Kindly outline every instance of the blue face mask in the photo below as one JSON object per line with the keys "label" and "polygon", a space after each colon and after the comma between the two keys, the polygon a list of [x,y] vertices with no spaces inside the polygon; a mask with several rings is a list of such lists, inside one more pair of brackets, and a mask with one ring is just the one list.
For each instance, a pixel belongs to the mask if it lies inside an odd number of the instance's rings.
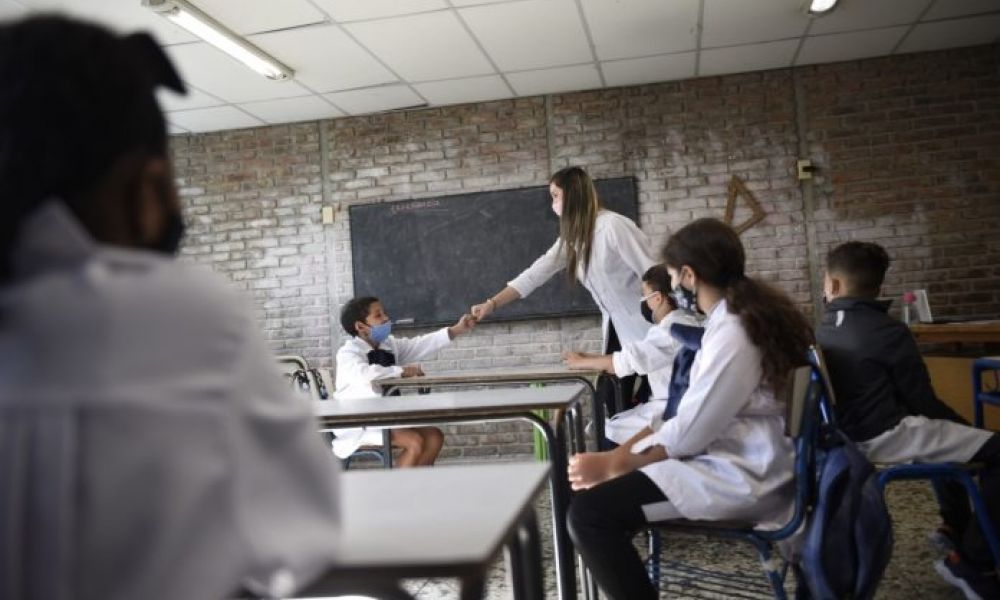
{"label": "blue face mask", "polygon": [[380,344],[387,339],[391,332],[392,322],[388,321],[382,324],[373,326],[370,327],[370,334],[369,336],[372,342],[377,345]]}

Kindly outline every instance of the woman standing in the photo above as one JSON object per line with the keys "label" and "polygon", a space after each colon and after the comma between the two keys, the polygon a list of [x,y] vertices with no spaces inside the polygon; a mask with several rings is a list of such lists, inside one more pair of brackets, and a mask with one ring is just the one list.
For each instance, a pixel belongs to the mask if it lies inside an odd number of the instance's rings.
{"label": "woman standing", "polygon": [[784,294],[744,275],[744,250],[735,232],[717,219],[701,219],[682,228],[669,239],[663,254],[680,306],[693,302],[707,315],[702,343],[692,367],[690,382],[676,416],[652,431],[649,426],[623,445],[609,452],[577,454],[570,460],[569,477],[573,489],[586,490],[573,498],[568,517],[569,530],[584,561],[608,596],[616,600],[640,600],[657,598],[631,537],[652,520],[683,518],[703,520],[739,519],[763,523],[784,523],[793,505],[793,446],[784,433],[784,405],[776,398],[793,368],[803,365],[813,334],[805,317]]}
{"label": "woman standing", "polygon": [[[581,167],[567,167],[551,176],[549,188],[552,200],[552,210],[559,216],[560,236],[548,251],[498,293],[471,308],[472,315],[480,321],[500,307],[527,296],[564,268],[571,284],[580,283],[589,291],[602,314],[602,326],[605,355],[620,350],[622,344],[643,340],[651,324],[642,317],[640,306],[642,296],[641,277],[655,262],[648,239],[629,218],[601,207],[592,179]],[[631,381],[622,383],[626,398],[630,397]],[[613,414],[613,396],[609,399],[605,393],[604,402]]]}

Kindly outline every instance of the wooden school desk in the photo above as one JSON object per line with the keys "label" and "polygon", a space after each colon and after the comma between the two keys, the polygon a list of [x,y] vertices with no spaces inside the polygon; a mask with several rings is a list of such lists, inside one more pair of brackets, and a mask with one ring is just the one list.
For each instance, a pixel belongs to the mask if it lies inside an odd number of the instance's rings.
{"label": "wooden school desk", "polygon": [[[597,446],[600,451],[610,448],[604,437],[605,423],[604,407],[596,400],[595,381],[602,371],[589,369],[571,369],[564,367],[524,367],[505,369],[458,371],[435,373],[418,377],[381,379],[373,382],[384,396],[398,390],[419,388],[441,389],[470,386],[506,387],[539,383],[567,383],[578,382],[584,384],[590,397]],[[620,399],[618,410],[622,409]]]}
{"label": "wooden school desk", "polygon": [[910,328],[917,342],[922,344],[973,343],[1000,343],[1000,320],[938,324],[914,324]]}
{"label": "wooden school desk", "polygon": [[[573,568],[574,555],[566,526],[570,490],[567,473],[567,441],[575,448],[582,444],[582,424],[579,417],[580,398],[585,388],[580,385],[554,385],[543,388],[511,388],[441,392],[419,395],[376,397],[335,401],[314,401],[313,406],[322,428],[369,426],[382,427],[504,420],[527,420],[539,430],[546,439],[551,463],[550,484],[557,583],[560,599],[571,600],[576,597],[576,582]],[[561,411],[568,418],[555,420],[555,429],[533,412],[539,410]]]}
{"label": "wooden school desk", "polygon": [[395,470],[346,471],[340,478],[343,532],[335,563],[320,579],[294,597],[328,596],[349,593],[393,593],[404,578],[447,577],[461,580],[461,599],[482,598],[487,572],[505,546],[516,599],[541,600],[544,596],[539,534],[533,504],[548,475],[549,465],[538,463],[513,463],[505,464],[449,466]]}

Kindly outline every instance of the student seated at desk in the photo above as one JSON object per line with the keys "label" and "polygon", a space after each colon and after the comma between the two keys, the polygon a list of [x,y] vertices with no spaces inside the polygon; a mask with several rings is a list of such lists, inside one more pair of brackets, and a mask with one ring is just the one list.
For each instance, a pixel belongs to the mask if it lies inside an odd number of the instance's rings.
{"label": "student seated at desk", "polygon": [[339,531],[337,463],[317,435],[313,407],[290,394],[255,323],[251,306],[216,275],[175,261],[184,226],[169,154],[166,124],[154,94],[160,86],[182,93],[185,85],[157,43],[146,34],[118,35],[98,26],[52,15],[0,24],[0,68],[6,88],[0,95],[0,447],[0,598],[83,600],[216,600],[245,588],[269,597],[286,597],[324,570],[336,555]]}
{"label": "student seated at desk", "polygon": [[[341,324],[345,332],[352,336],[336,353],[335,400],[365,398],[377,395],[372,382],[383,379],[424,375],[420,367],[415,362],[431,356],[449,344],[454,337],[472,330],[476,322],[470,315],[463,315],[455,325],[413,338],[398,338],[390,334],[392,324],[380,301],[374,297],[359,297],[348,302],[341,311]],[[391,430],[391,445],[402,449],[398,462],[399,467],[426,466],[433,465],[444,440],[441,430],[435,427],[395,428]],[[380,445],[382,441],[382,430],[377,428],[334,429],[333,451],[340,458],[347,458],[362,445]]]}
{"label": "student seated at desk", "polygon": [[602,590],[614,600],[642,600],[658,598],[631,537],[650,521],[677,518],[711,520],[740,519],[769,525],[786,521],[793,506],[793,444],[784,433],[784,405],[776,397],[792,369],[803,364],[813,335],[805,317],[784,294],[744,275],[744,250],[735,230],[715,219],[700,219],[678,230],[668,241],[662,255],[676,290],[706,315],[701,346],[691,370],[690,384],[676,415],[655,430],[646,427],[625,444],[609,452],[577,454],[570,460],[569,477],[573,489],[585,490],[572,499],[568,520],[571,537]]}
{"label": "student seated at desk", "polygon": [[[983,462],[989,466],[982,475],[982,492],[994,524],[1000,523],[1000,436],[972,427],[936,396],[926,367],[908,327],[887,314],[889,303],[877,300],[890,261],[885,249],[874,243],[848,242],[829,251],[824,282],[825,313],[816,335],[827,361],[836,399],[837,424],[855,441],[873,463],[939,462]],[[942,578],[962,589],[968,598],[1000,598],[1000,592],[990,552],[961,485],[951,484],[937,487],[944,525],[931,536],[935,545],[949,551],[947,558],[934,564]]]}
{"label": "student seated at desk", "polygon": [[670,389],[680,386],[685,389],[691,363],[688,359],[678,366],[677,377],[674,377],[674,362],[683,344],[671,334],[671,326],[677,324],[700,328],[703,319],[691,311],[677,308],[676,302],[671,296],[672,289],[670,276],[665,266],[658,264],[648,269],[642,277],[641,311],[645,319],[654,324],[641,341],[623,343],[622,350],[610,354],[598,355],[570,351],[564,354],[564,362],[571,368],[600,369],[622,377],[634,374],[646,375],[651,389],[650,401],[613,415],[606,423],[604,436],[617,444],[624,443],[644,427],[657,425],[663,417],[671,392],[683,394],[683,390]]}

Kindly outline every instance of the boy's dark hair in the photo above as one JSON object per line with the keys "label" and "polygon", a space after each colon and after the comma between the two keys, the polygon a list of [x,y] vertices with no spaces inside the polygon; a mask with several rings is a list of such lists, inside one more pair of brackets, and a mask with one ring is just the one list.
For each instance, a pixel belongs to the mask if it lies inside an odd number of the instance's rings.
{"label": "boy's dark hair", "polygon": [[40,16],[0,25],[0,151],[0,285],[9,277],[11,245],[22,220],[49,198],[63,199],[80,219],[94,208],[87,205],[90,197],[118,159],[134,151],[158,157],[167,157],[167,135],[165,121],[154,94],[156,87],[162,85],[182,93],[185,86],[161,49],[147,33],[119,36],[102,27],[57,16]]}
{"label": "boy's dark hair", "polygon": [[341,324],[344,330],[352,336],[357,336],[358,334],[354,324],[359,321],[364,322],[368,316],[371,305],[379,301],[377,297],[366,296],[352,299],[342,308],[340,319]]}
{"label": "boy's dark hair", "polygon": [[677,305],[670,293],[672,290],[672,279],[664,264],[656,264],[651,267],[643,274],[642,279],[653,291],[660,292],[666,299],[672,309],[676,309]]}
{"label": "boy's dark hair", "polygon": [[827,272],[842,274],[847,280],[849,291],[852,295],[860,295],[874,298],[879,294],[890,260],[888,255],[884,248],[877,244],[868,242],[852,241],[840,245],[831,250],[827,256]]}

